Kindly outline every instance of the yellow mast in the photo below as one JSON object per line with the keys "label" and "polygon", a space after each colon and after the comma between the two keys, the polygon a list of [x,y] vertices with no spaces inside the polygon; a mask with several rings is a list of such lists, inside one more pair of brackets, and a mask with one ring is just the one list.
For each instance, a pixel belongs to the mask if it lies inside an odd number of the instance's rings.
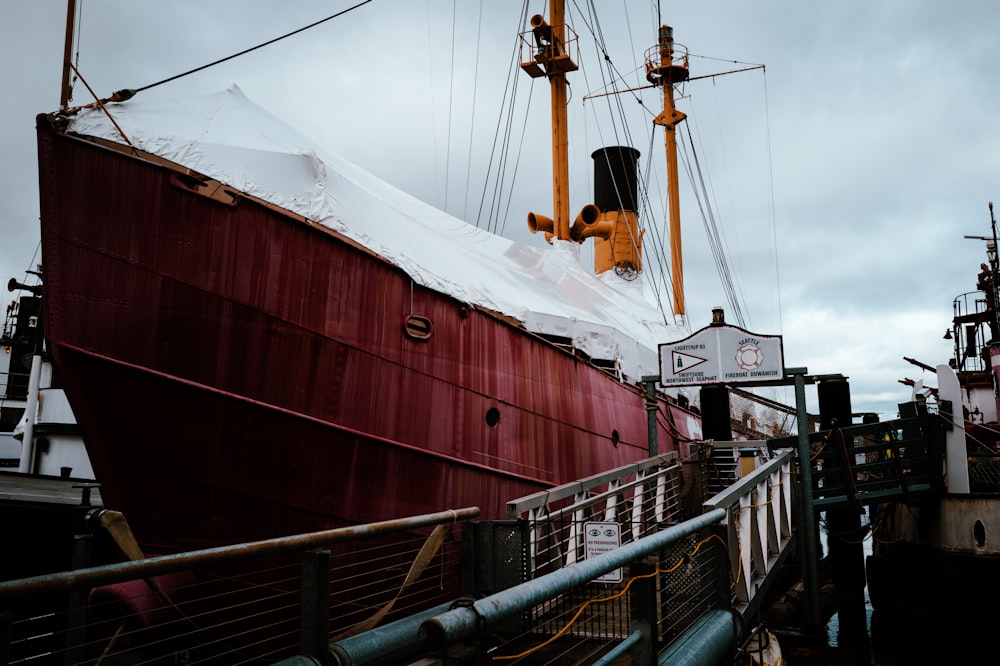
{"label": "yellow mast", "polygon": [[688,80],[688,55],[686,49],[678,44],[679,49],[676,53],[671,26],[663,25],[659,31],[659,44],[648,51],[646,55],[647,81],[663,87],[664,109],[652,122],[664,126],[668,179],[669,223],[673,293],[673,311],[675,315],[685,315],[683,276],[683,266],[678,185],[676,127],[687,115],[674,107],[673,84]]}
{"label": "yellow mast", "polygon": [[531,30],[521,35],[522,56],[520,67],[533,78],[548,77],[550,85],[553,183],[553,218],[534,213],[528,213],[528,227],[534,233],[542,230],[550,242],[553,237],[562,240],[580,242],[593,233],[600,211],[590,203],[582,209],[571,228],[569,214],[568,138],[567,119],[567,73],[578,69],[569,52],[577,38],[565,24],[564,5],[562,0],[553,0],[550,5],[549,22],[539,13],[530,19]]}
{"label": "yellow mast", "polygon": [[[521,34],[521,68],[533,78],[545,76],[549,79],[551,95],[553,185],[553,219],[533,212],[528,214],[528,225],[532,233],[543,231],[550,242],[552,238],[580,242],[590,237],[595,237],[595,273],[601,273],[613,268],[624,274],[642,270],[641,233],[638,229],[637,213],[633,210],[602,210],[591,204],[585,205],[571,226],[569,216],[567,105],[567,73],[578,68],[569,53],[576,38],[565,24],[563,0],[553,0],[550,4],[549,22],[539,13],[530,18],[531,30]],[[685,315],[675,128],[686,116],[674,107],[673,84],[688,80],[687,49],[678,45],[682,57],[676,57],[671,27],[665,25],[660,28],[659,44],[646,53],[646,75],[651,83],[663,87],[664,109],[653,122],[664,126],[668,175],[669,223],[673,290],[673,310],[676,315]],[[614,207],[624,206],[624,200]]]}
{"label": "yellow mast", "polygon": [[[553,179],[553,210],[556,236],[561,239],[569,239],[568,147],[567,112],[567,81],[565,72],[555,71],[549,75],[551,94],[551,115]],[[555,0],[551,2],[549,25],[551,26],[554,55],[559,55],[564,49],[565,29],[563,4],[561,0]]]}

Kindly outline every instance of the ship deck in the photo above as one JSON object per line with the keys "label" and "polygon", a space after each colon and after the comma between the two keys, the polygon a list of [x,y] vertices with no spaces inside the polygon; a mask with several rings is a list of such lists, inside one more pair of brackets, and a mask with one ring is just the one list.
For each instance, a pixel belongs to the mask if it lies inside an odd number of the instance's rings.
{"label": "ship deck", "polygon": [[[22,505],[26,504],[53,505],[69,507],[87,504],[93,507],[103,506],[99,490],[94,483],[85,480],[68,478],[20,474],[15,471],[0,471],[0,505]],[[85,494],[89,497],[89,501],[84,501]]]}
{"label": "ship deck", "polygon": [[0,551],[0,580],[7,580],[65,570],[73,568],[75,535],[88,533],[85,523],[86,516],[95,509],[103,508],[103,501],[95,484],[89,480],[25,474],[15,471],[0,471],[0,541],[4,546]]}

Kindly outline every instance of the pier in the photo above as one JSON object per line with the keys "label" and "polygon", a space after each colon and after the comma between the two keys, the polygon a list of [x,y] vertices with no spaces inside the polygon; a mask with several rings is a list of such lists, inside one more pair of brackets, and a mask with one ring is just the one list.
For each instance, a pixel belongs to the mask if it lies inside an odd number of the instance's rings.
{"label": "pier", "polygon": [[[771,634],[765,620],[770,605],[819,558],[815,545],[802,541],[804,515],[815,521],[821,513],[940,493],[945,429],[939,416],[922,414],[906,419],[832,429],[807,435],[811,493],[803,493],[799,442],[783,438],[766,442],[698,442],[688,460],[671,453],[508,502],[506,520],[481,521],[477,507],[459,507],[434,514],[198,551],[84,567],[78,558],[72,570],[0,581],[0,662],[31,663],[42,654],[58,663],[130,663],[168,659],[178,663],[361,664],[586,663],[723,663],[740,651],[763,650]],[[795,628],[802,635],[818,629],[819,588],[805,586],[806,610]],[[754,445],[753,462],[720,488],[717,459],[743,460]],[[107,519],[107,508],[79,504],[90,520],[77,523],[77,530]],[[106,535],[80,533],[75,541],[106,540]]]}

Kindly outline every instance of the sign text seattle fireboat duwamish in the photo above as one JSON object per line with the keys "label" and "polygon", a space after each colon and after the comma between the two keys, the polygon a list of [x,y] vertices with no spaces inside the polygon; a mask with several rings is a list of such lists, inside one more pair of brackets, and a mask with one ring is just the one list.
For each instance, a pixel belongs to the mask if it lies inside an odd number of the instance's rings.
{"label": "sign text seattle fireboat duwamish", "polygon": [[714,325],[699,330],[683,340],[659,345],[661,386],[680,386],[714,384],[758,383],[782,379],[784,372],[783,350],[781,337],[756,334],[737,327],[726,325]]}

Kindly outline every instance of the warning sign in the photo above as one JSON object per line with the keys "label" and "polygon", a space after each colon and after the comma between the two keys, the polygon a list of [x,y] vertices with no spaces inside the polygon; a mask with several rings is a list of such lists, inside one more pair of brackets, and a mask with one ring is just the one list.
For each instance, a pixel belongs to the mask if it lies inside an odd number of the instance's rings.
{"label": "warning sign", "polygon": [[[587,560],[620,547],[620,525],[615,522],[586,522],[584,531],[585,541],[585,555]],[[623,570],[619,568],[595,579],[594,582],[618,583],[623,581]]]}
{"label": "warning sign", "polygon": [[769,336],[756,334],[734,326],[720,325],[706,327],[679,341],[660,345],[661,385],[674,386],[718,384],[756,383],[783,379],[784,366],[781,336]]}

